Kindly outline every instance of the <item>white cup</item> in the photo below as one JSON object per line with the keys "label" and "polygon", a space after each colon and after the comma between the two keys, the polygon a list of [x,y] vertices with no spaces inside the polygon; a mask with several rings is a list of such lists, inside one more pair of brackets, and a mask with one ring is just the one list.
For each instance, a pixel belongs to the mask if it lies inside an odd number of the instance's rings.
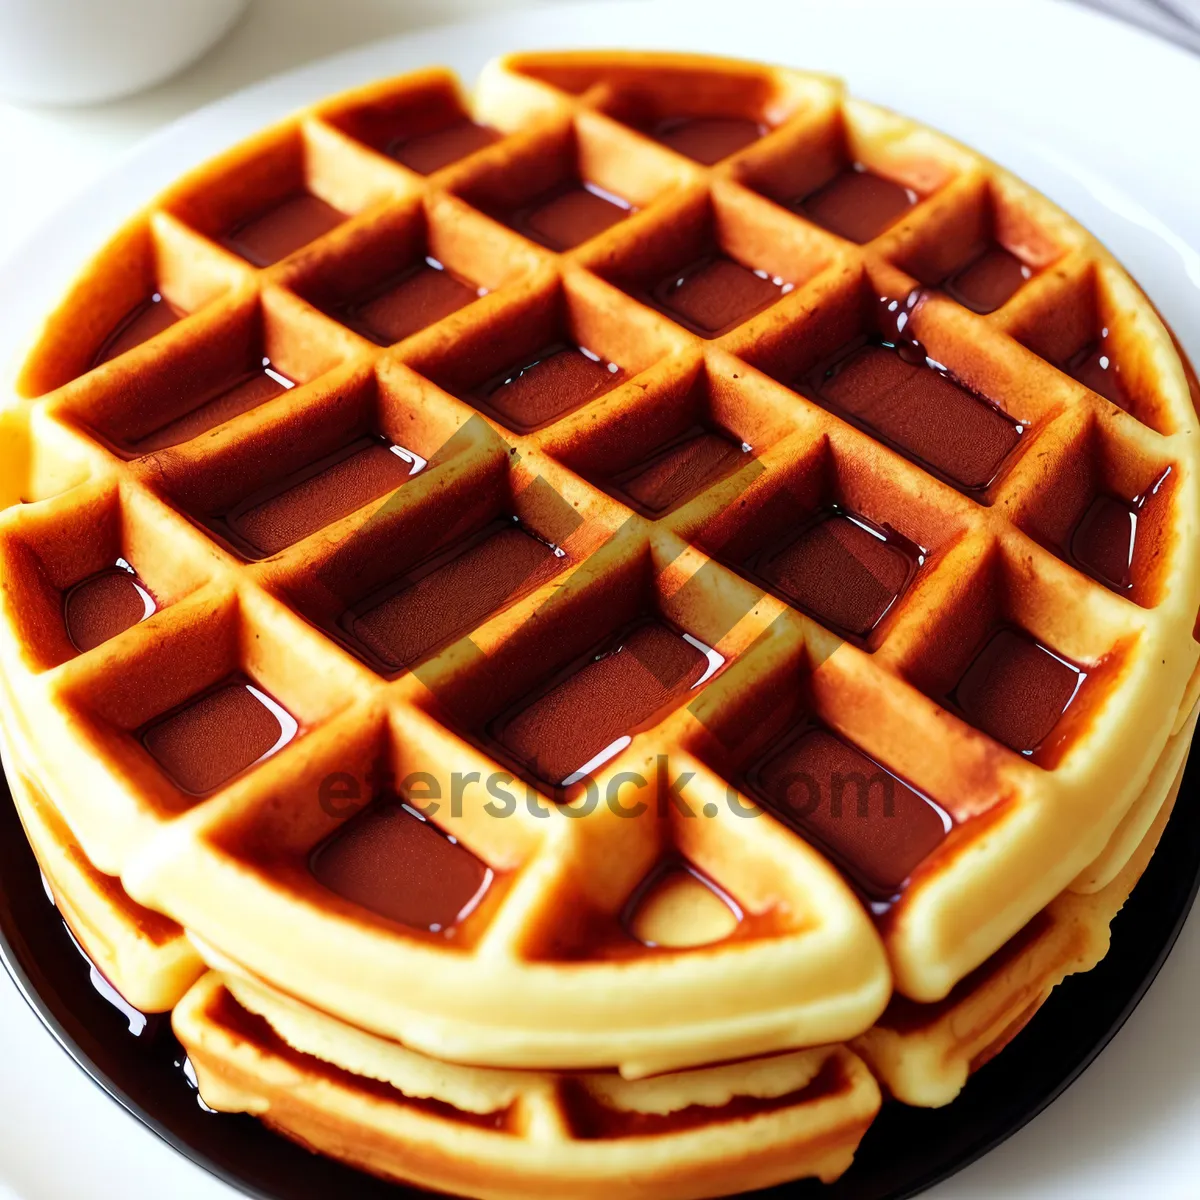
{"label": "white cup", "polygon": [[162,81],[195,60],[224,35],[245,10],[250,0],[0,0],[0,96],[21,102],[51,104],[79,104],[97,102],[132,93]]}

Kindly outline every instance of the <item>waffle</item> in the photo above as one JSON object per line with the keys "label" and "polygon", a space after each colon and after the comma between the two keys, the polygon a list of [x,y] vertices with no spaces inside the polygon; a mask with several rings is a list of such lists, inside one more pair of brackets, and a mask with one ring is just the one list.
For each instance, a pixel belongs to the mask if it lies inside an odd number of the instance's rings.
{"label": "waffle", "polygon": [[[3,713],[31,838],[82,942],[113,943],[113,914],[159,913],[187,971],[108,952],[104,968],[168,1006],[198,959],[408,1052],[488,1071],[671,1073],[873,1037],[900,1003],[951,1007],[1068,889],[1101,925],[1160,814],[1188,740],[1199,677],[1195,380],[1152,306],[1103,247],[1045,199],[973,152],[811,74],[689,55],[588,53],[512,55],[487,67],[469,101],[445,71],[417,72],[320,103],[183,178],[101,251],[37,335],[0,414]],[[914,1096],[949,1095],[977,1047],[960,1044]],[[190,1013],[198,1025],[225,985],[208,976]],[[290,1130],[309,1141],[316,1113],[296,1110]],[[92,874],[55,870],[67,845]]]}

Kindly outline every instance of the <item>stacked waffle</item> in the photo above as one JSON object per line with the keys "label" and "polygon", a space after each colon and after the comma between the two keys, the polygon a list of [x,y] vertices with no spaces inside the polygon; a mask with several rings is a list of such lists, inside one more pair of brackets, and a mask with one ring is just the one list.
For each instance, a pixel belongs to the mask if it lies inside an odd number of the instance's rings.
{"label": "stacked waffle", "polygon": [[0,727],[15,801],[57,904],[80,944],[130,1004],[172,1015],[209,1106],[254,1113],[281,1133],[375,1173],[469,1196],[712,1196],[847,1168],[886,1091],[907,1104],[943,1105],[1018,1032],[1063,977],[1092,966],[1168,820],[1196,721],[1199,498],[1194,381],[1153,308],[1102,247],[1040,195],[943,136],[845,96],[836,80],[748,64],[657,53],[514,55],[487,68],[470,103],[441,70],[407,76],[320,104],[187,176],[118,234],[47,320],[4,406]]}

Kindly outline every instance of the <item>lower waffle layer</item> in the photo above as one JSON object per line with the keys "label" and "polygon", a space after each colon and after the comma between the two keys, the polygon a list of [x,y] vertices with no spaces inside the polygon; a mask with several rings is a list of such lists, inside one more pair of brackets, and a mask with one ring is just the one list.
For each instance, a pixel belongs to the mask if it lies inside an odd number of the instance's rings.
{"label": "lower waffle layer", "polygon": [[810,1175],[829,1182],[843,1173],[880,1106],[880,1089],[860,1058],[844,1047],[828,1047],[629,1082],[614,1074],[559,1075],[462,1067],[436,1061],[344,1024],[266,988],[213,972],[201,978],[175,1009],[173,1025],[195,1068],[204,1100],[218,1110],[251,1112],[284,1135],[377,1175],[489,1200],[515,1200],[533,1195],[598,1199],[612,1194],[669,1200],[730,1194]]}
{"label": "lower waffle layer", "polygon": [[1149,826],[1109,883],[1091,894],[1066,890],[1000,951],[958,985],[944,1001],[922,1006],[897,995],[877,1024],[851,1044],[893,1096],[906,1104],[937,1108],[954,1101],[972,1073],[1005,1048],[1030,1021],[1058,984],[1071,975],[1092,970],[1109,951],[1109,926],[1130,895],[1149,862],[1173,810],[1183,776],[1196,719],[1196,713],[1169,744],[1140,803],[1152,813]]}
{"label": "lower waffle layer", "polygon": [[1100,892],[1116,881],[1130,860],[1138,854],[1166,802],[1163,796],[1173,796],[1178,787],[1178,777],[1186,764],[1200,709],[1200,701],[1192,703],[1190,710],[1178,729],[1172,735],[1154,768],[1144,789],[1113,833],[1103,851],[1072,883],[1070,891],[1087,895]]}

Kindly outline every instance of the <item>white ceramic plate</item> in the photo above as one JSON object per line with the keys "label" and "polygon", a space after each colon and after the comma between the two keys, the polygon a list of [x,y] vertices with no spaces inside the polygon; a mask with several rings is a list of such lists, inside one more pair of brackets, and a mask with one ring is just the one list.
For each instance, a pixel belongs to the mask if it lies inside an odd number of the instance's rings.
{"label": "white ceramic plate", "polygon": [[[519,48],[602,45],[701,50],[783,62],[843,75],[856,93],[938,126],[1001,162],[1057,200],[1108,244],[1141,282],[1197,362],[1200,356],[1200,58],[1061,0],[896,0],[661,2],[591,3],[539,9],[383,41],[293,71],[196,112],[138,147],[51,219],[0,270],[0,365],[12,360],[39,315],[56,300],[81,264],[129,214],[182,172],[302,104],[362,82],[436,62],[449,64],[470,80],[492,55]],[[1191,1198],[1200,1194],[1195,1132],[1200,1125],[1200,1025],[1192,1017],[1200,984],[1200,919],[1193,918],[1149,996],[1103,1056],[1061,1100],[1004,1146],[930,1194],[931,1200]],[[119,1197],[123,1200],[217,1200],[235,1195],[163,1145],[85,1080],[3,979],[0,989],[0,1198],[7,1185],[20,1200]]]}

